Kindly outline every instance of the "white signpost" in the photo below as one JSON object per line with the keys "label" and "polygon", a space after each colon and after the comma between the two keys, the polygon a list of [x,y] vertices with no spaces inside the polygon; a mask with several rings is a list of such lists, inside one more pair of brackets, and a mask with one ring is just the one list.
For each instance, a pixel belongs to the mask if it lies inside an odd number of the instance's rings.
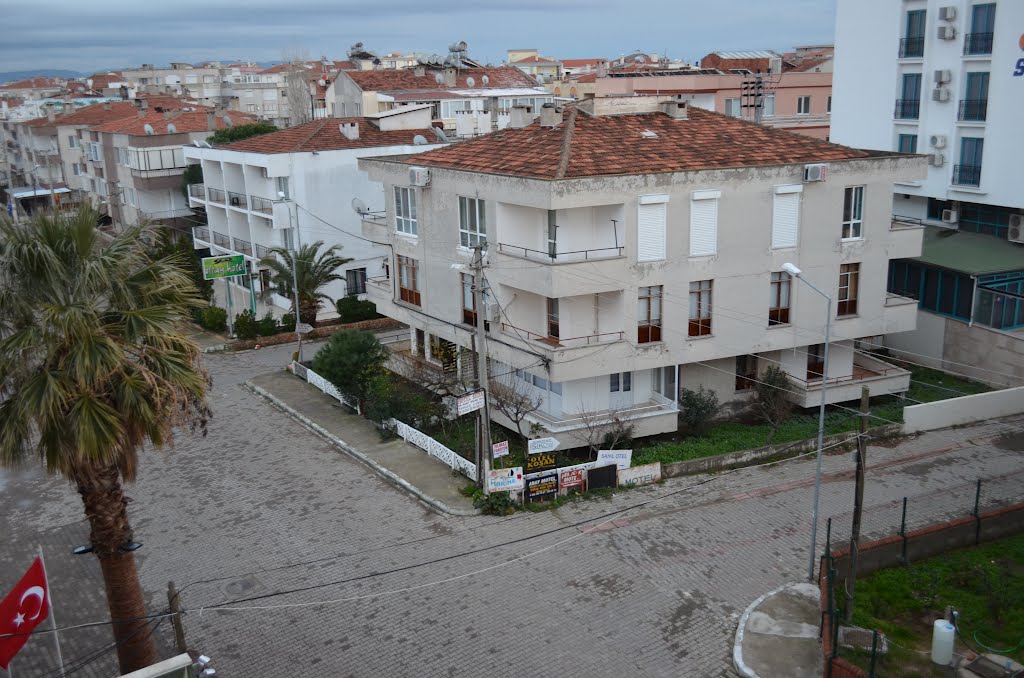
{"label": "white signpost", "polygon": [[550,437],[545,438],[533,439],[528,441],[528,452],[531,454],[541,453],[554,451],[560,446],[560,442],[556,438]]}
{"label": "white signpost", "polygon": [[618,469],[626,469],[630,467],[631,461],[632,450],[599,450],[597,458],[597,467],[616,465]]}
{"label": "white signpost", "polygon": [[488,488],[490,492],[520,492],[524,490],[525,482],[522,467],[515,467],[507,469],[495,469],[488,472]]}
{"label": "white signpost", "polygon": [[457,398],[457,412],[459,416],[473,412],[484,408],[485,400],[484,390],[480,390],[468,393]]}
{"label": "white signpost", "polygon": [[296,333],[301,334],[305,334],[310,332],[314,329],[313,326],[307,323],[297,322],[295,329]]}
{"label": "white signpost", "polygon": [[492,445],[492,456],[496,459],[500,457],[505,456],[509,454],[509,445],[508,441],[502,441]]}

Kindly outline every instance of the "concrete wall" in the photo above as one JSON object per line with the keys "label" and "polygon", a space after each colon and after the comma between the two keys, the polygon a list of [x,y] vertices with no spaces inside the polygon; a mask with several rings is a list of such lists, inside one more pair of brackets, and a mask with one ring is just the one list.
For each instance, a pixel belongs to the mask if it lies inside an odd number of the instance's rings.
{"label": "concrete wall", "polygon": [[909,406],[904,409],[904,431],[908,434],[966,424],[1006,416],[1024,413],[1024,387],[1015,388],[965,396],[929,403]]}
{"label": "concrete wall", "polygon": [[943,355],[945,335],[945,326],[949,321],[943,316],[924,311],[917,311],[917,326],[915,330],[886,335],[884,340],[885,346],[897,352],[906,351],[908,359],[938,369],[943,369],[942,360],[938,358]]}

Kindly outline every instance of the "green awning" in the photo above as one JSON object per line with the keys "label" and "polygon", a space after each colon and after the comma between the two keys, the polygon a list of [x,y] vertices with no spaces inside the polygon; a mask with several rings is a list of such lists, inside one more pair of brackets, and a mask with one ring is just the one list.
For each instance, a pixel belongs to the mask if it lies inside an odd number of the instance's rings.
{"label": "green awning", "polygon": [[994,236],[929,226],[925,228],[921,256],[913,259],[922,263],[955,271],[970,275],[981,275],[1024,270],[1024,246]]}

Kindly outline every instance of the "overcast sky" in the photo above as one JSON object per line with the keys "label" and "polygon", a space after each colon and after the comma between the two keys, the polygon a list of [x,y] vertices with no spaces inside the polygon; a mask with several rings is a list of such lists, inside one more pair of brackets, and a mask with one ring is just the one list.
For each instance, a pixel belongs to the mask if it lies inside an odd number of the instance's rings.
{"label": "overcast sky", "polygon": [[396,51],[446,52],[449,43],[467,40],[471,57],[486,62],[501,62],[508,48],[539,48],[543,54],[561,58],[612,57],[639,49],[693,61],[716,49],[787,49],[795,45],[832,42],[834,25],[834,0],[446,0],[245,0],[176,0],[172,2],[148,2],[144,0],[37,0],[7,5],[0,49],[0,71],[58,67],[86,71],[151,63],[252,60],[262,62],[280,60],[286,49],[297,49],[315,58],[325,55],[342,60],[349,46],[358,40],[377,53]]}

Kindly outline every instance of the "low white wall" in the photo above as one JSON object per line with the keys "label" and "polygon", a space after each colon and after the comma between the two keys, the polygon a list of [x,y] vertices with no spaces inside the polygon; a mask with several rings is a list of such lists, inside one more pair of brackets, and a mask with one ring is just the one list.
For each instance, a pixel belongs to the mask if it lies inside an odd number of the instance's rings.
{"label": "low white wall", "polygon": [[1024,387],[1016,388],[971,395],[924,404],[909,406],[904,409],[904,432],[908,434],[976,422],[999,417],[1024,413]]}

